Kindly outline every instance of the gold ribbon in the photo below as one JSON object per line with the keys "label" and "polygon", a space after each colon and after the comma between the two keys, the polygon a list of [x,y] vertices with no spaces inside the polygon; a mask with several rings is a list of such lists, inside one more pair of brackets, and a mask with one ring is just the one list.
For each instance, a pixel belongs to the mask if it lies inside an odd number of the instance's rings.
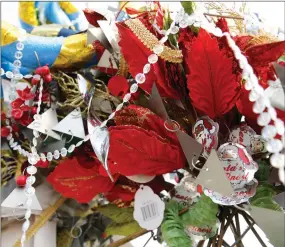
{"label": "gold ribbon", "polygon": [[[139,19],[128,19],[125,23],[146,47],[153,51],[154,47],[159,44],[159,40],[147,29]],[[169,62],[176,63],[182,63],[183,59],[183,55],[181,50],[174,50],[168,47],[163,45],[164,49],[163,49],[162,53],[158,54],[158,56],[164,59]]]}

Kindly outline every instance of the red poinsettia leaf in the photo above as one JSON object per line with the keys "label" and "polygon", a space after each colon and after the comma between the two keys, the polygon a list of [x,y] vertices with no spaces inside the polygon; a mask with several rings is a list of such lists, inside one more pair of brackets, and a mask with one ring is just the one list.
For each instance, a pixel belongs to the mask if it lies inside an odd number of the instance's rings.
{"label": "red poinsettia leaf", "polygon": [[179,148],[179,142],[177,137],[175,133],[169,131],[165,128],[164,123],[165,121],[156,115],[151,111],[147,108],[142,107],[137,105],[129,105],[129,106],[120,111],[116,113],[115,119],[116,125],[132,125],[137,126],[149,131],[153,131],[155,132],[160,136],[168,140],[171,144],[176,144]]}
{"label": "red poinsettia leaf", "polygon": [[133,188],[129,186],[121,185],[115,185],[110,191],[105,194],[105,197],[112,203],[116,203],[117,200],[120,201],[126,202],[133,201],[137,188]]}
{"label": "red poinsettia leaf", "polygon": [[24,102],[21,98],[18,98],[12,102],[11,103],[12,108],[20,108],[21,105],[25,103]]}
{"label": "red poinsettia leaf", "polygon": [[28,105],[24,105],[19,108],[23,111],[29,111],[31,109]]}
{"label": "red poinsettia leaf", "polygon": [[34,98],[35,96],[35,94],[31,93],[31,89],[27,86],[24,90],[17,90],[18,95],[21,99],[25,101],[26,100],[30,100]]}
{"label": "red poinsettia leaf", "polygon": [[12,109],[11,113],[14,119],[16,119],[16,120],[21,118],[23,115],[23,111],[21,109],[17,108],[16,109]]}
{"label": "red poinsettia leaf", "polygon": [[167,140],[161,137],[152,131],[148,131],[139,127],[126,125],[126,126],[109,127],[110,135],[110,142],[109,159],[113,161],[114,165],[110,168],[123,175],[128,176],[139,174],[152,175],[164,174],[174,170],[182,168],[185,160],[183,155],[177,145],[170,144]]}
{"label": "red poinsettia leaf", "polygon": [[239,95],[239,91],[240,87],[235,76],[232,72],[232,60],[226,57],[223,51],[220,50],[216,39],[211,37],[205,30],[201,29],[197,38],[193,43],[192,50],[196,52],[191,52],[189,55],[190,75],[188,77],[188,86],[190,93],[190,97],[194,107],[203,113],[213,119],[227,113],[234,106]]}
{"label": "red poinsettia leaf", "polygon": [[253,46],[249,48],[245,51],[249,59],[249,63],[253,66],[268,66],[269,63],[277,61],[285,51],[285,41],[279,41],[281,42],[276,42],[258,45]]}
{"label": "red poinsettia leaf", "polygon": [[99,27],[98,21],[101,20],[106,20],[106,18],[104,16],[93,10],[88,8],[87,8],[83,10],[85,16],[88,22],[92,25],[96,27]]}
{"label": "red poinsettia leaf", "polygon": [[[53,185],[54,189],[66,197],[75,199],[81,203],[86,203],[93,199],[98,193],[102,193],[110,191],[114,185],[109,178],[104,177],[100,176],[98,170],[99,164],[90,169],[83,168],[74,157],[73,159],[69,159],[63,160],[47,178],[47,181]],[[117,177],[113,178],[117,180]]]}
{"label": "red poinsettia leaf", "polygon": [[129,84],[126,78],[122,76],[118,75],[119,76],[113,76],[108,82],[108,89],[110,93],[114,96],[119,96],[121,97],[127,93],[129,89]]}
{"label": "red poinsettia leaf", "polygon": [[220,28],[222,31],[223,32],[229,32],[229,29],[228,24],[225,18],[219,18],[217,22],[216,21],[216,26]]}
{"label": "red poinsettia leaf", "polygon": [[[150,50],[137,38],[133,32],[121,23],[118,23],[117,25],[120,36],[119,46],[121,47],[121,51],[129,67],[129,70],[134,79],[137,74],[142,72],[144,66],[148,60],[148,56],[152,54],[151,50]],[[169,85],[165,82],[168,80],[167,75],[167,70],[165,70],[165,61],[159,58],[158,62],[152,66],[150,72],[146,76],[146,81],[142,84],[138,85],[146,92],[150,93],[152,88],[153,82],[156,81],[158,89],[162,97],[168,97],[177,99],[179,98],[177,92]]]}
{"label": "red poinsettia leaf", "polygon": [[238,47],[242,50],[240,51],[245,51],[247,48],[251,46],[250,41],[254,38],[251,36],[247,35],[245,36],[237,36],[233,37],[233,39]]}

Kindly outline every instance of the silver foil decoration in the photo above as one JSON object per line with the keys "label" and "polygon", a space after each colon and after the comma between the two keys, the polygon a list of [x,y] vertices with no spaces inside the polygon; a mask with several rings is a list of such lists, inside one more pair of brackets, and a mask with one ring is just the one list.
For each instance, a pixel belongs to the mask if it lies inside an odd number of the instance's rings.
{"label": "silver foil decoration", "polygon": [[109,143],[110,137],[109,133],[108,128],[104,127],[105,128],[100,128],[100,125],[101,121],[97,118],[93,119],[95,120],[89,118],[87,122],[88,131],[90,135],[90,141],[92,145],[94,151],[97,157],[102,164],[106,171],[112,182],[114,182],[113,176],[110,172],[108,165],[108,154],[110,145]]}

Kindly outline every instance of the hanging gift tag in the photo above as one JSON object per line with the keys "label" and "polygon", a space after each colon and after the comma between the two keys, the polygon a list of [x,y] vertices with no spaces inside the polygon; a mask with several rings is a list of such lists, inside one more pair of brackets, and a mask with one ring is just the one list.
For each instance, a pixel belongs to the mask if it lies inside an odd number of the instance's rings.
{"label": "hanging gift tag", "polygon": [[134,208],[134,215],[133,213],[134,218],[142,228],[149,230],[153,230],[159,227],[163,221],[165,206],[164,202],[161,200],[159,196],[155,194],[149,186],[141,186],[137,191],[135,195]]}
{"label": "hanging gift tag", "polygon": [[60,135],[53,131],[52,130],[53,127],[58,124],[57,114],[55,109],[50,108],[41,115],[41,119],[39,120],[35,120],[30,124],[26,127],[33,130],[37,130],[37,131],[52,137],[55,139],[60,140]]}
{"label": "hanging gift tag", "polygon": [[72,136],[82,139],[86,138],[85,137],[85,133],[83,123],[83,121],[81,113],[80,108],[76,108],[78,109],[75,109],[64,118],[55,126],[51,129],[55,131],[56,131]]}
{"label": "hanging gift tag", "polygon": [[270,209],[257,207],[251,205],[248,209],[250,214],[257,224],[264,232],[272,245],[276,247],[285,247],[284,230],[285,221],[284,216],[284,212],[276,211]]}
{"label": "hanging gift tag", "polygon": [[152,88],[151,96],[150,97],[148,103],[150,110],[157,114],[160,117],[165,120],[169,120],[169,117],[166,110],[161,97],[156,86],[155,82],[154,81]]}
{"label": "hanging gift tag", "polygon": [[193,138],[186,133],[179,130],[176,133],[177,136],[183,151],[185,155],[190,167],[191,167],[192,162],[195,163],[198,159],[204,147]]}

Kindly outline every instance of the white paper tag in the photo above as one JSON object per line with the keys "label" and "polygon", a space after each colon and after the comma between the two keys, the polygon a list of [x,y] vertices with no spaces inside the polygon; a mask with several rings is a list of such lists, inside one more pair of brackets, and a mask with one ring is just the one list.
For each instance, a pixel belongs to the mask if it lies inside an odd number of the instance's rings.
{"label": "white paper tag", "polygon": [[141,186],[136,193],[135,198],[134,211],[134,215],[133,213],[134,218],[139,224],[142,228],[149,230],[153,230],[159,227],[163,220],[164,215],[165,205],[158,195],[155,194],[149,186]]}

